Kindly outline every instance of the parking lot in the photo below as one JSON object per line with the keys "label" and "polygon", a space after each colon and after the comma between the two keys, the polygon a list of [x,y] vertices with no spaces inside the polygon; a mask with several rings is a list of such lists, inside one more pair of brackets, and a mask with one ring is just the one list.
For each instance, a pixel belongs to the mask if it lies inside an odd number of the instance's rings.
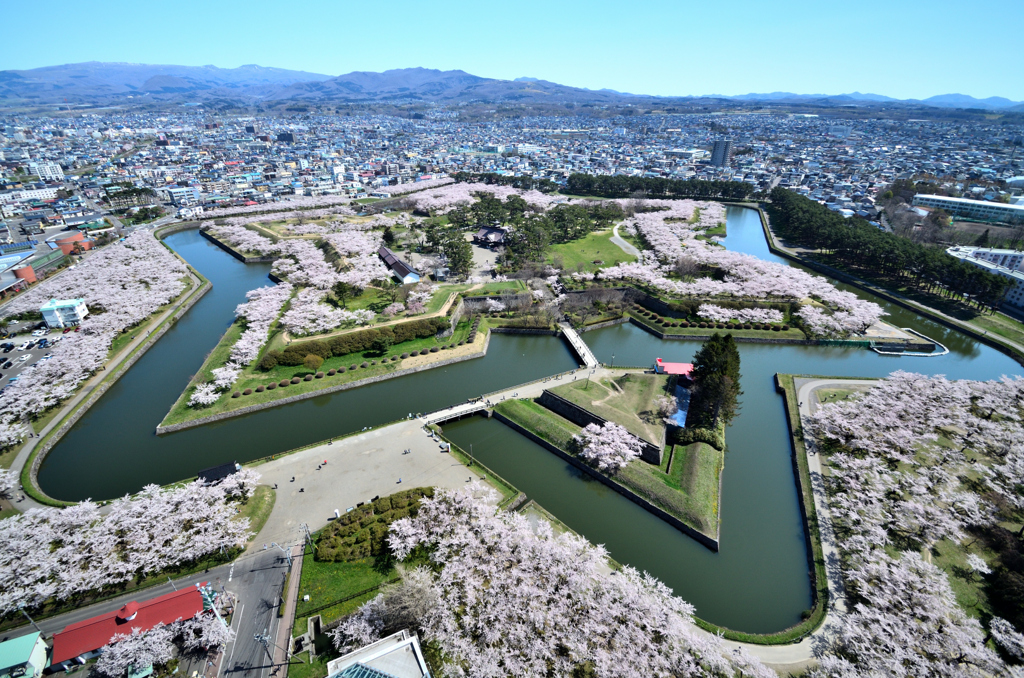
{"label": "parking lot", "polygon": [[[14,335],[0,341],[0,388],[4,388],[15,379],[28,367],[47,357],[50,353],[55,342],[61,341],[64,335],[62,330],[37,330],[38,320],[28,322],[13,322],[8,325],[8,333]],[[48,344],[40,348],[39,342],[44,338]],[[27,343],[32,345],[22,349]],[[33,337],[33,331],[38,333]]]}

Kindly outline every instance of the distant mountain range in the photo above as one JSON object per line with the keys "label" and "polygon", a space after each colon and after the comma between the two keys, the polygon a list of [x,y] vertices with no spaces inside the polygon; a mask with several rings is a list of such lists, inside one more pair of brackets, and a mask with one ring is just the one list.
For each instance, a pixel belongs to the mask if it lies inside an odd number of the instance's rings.
{"label": "distant mountain range", "polygon": [[489,101],[499,102],[624,104],[645,101],[688,101],[703,99],[780,104],[851,105],[911,105],[950,108],[975,108],[991,110],[1024,110],[1024,103],[998,97],[980,99],[960,94],[939,95],[922,100],[900,100],[876,94],[855,93],[836,95],[778,92],[732,96],[717,95],[668,97],[632,94],[608,89],[594,90],[572,87],[532,77],[503,80],[476,76],[460,70],[443,71],[423,68],[396,69],[383,72],[354,72],[338,76],[249,65],[228,69],[211,66],[193,67],[187,66],[89,62],[24,70],[0,70],[0,102],[19,105],[72,103],[77,104],[122,104],[152,102],[218,102],[228,105],[307,103],[391,102],[395,103]]}

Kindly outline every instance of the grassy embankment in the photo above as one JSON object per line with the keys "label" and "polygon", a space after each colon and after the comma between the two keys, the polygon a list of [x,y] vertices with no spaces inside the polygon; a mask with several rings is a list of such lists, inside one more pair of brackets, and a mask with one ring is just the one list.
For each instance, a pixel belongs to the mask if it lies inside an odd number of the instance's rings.
{"label": "grassy embankment", "polygon": [[[717,538],[719,509],[719,481],[724,462],[724,454],[710,446],[698,443],[685,446],[676,446],[665,454],[660,468],[640,460],[634,460],[618,473],[609,477],[691,527],[713,538]],[[570,454],[572,437],[580,432],[580,427],[549,410],[533,400],[508,400],[495,405],[495,410],[556,447]],[[587,407],[592,411],[618,423],[634,433],[645,430],[633,414],[618,406],[602,403],[603,407]],[[624,404],[635,398],[635,392],[621,399]],[[571,387],[584,386],[585,382],[574,382]],[[593,389],[598,385],[592,381],[589,389]]]}
{"label": "grassy embankment", "polygon": [[593,272],[598,269],[614,266],[621,263],[635,261],[636,257],[626,253],[617,245],[610,240],[614,232],[610,229],[591,233],[580,239],[567,243],[548,246],[546,261],[567,271]]}
{"label": "grassy embankment", "polygon": [[[194,408],[188,406],[188,401],[195,385],[213,380],[212,370],[225,364],[242,330],[240,323],[233,323],[161,423],[166,426],[235,410],[252,405],[268,403],[297,395],[311,393],[338,385],[389,374],[398,371],[481,351],[486,340],[486,326],[482,326],[474,343],[429,354],[429,349],[465,340],[470,332],[469,320],[459,323],[453,335],[442,341],[429,337],[396,344],[383,354],[369,351],[328,358],[318,370],[324,374],[322,378],[305,381],[257,393],[255,389],[260,386],[264,387],[297,377],[301,379],[315,372],[302,366],[279,366],[264,372],[257,367],[258,361],[244,370],[230,390],[211,406]],[[283,346],[279,330],[271,329],[273,335],[263,351]],[[428,351],[427,355],[402,359],[401,354]],[[232,398],[233,392],[242,392],[246,389],[254,389],[250,395]],[[346,372],[328,376],[330,369],[346,368]]]}

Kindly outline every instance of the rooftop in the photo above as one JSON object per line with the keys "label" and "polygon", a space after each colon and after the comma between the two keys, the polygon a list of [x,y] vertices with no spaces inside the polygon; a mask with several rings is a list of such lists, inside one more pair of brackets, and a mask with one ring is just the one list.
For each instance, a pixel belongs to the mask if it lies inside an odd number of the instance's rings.
{"label": "rooftop", "polygon": [[0,643],[0,671],[23,664],[29,660],[40,634],[34,631],[33,633],[9,640]]}
{"label": "rooftop", "polygon": [[40,311],[73,308],[85,302],[84,298],[79,298],[77,299],[69,299],[65,300],[51,299],[41,307]]}

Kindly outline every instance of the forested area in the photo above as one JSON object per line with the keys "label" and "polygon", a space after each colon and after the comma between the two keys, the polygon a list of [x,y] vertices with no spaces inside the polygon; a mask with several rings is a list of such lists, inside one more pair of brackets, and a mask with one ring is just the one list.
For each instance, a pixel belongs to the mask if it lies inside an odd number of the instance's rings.
{"label": "forested area", "polygon": [[558,185],[549,179],[526,176],[511,176],[492,173],[479,173],[457,172],[453,176],[458,183],[478,183],[507,186],[522,190],[537,190],[544,193],[552,193],[558,189]]}
{"label": "forested area", "polygon": [[847,219],[816,202],[781,187],[772,190],[769,212],[774,231],[793,245],[821,251],[831,263],[837,263],[857,269],[858,273],[903,284],[910,284],[929,291],[936,291],[940,286],[946,288],[956,297],[992,306],[998,304],[1010,284],[1009,280],[964,262],[948,254],[940,247],[923,245],[891,233],[885,232],[863,220],[854,218]]}
{"label": "forested area", "polygon": [[755,187],[745,182],[727,181],[707,181],[694,179],[682,180],[674,180],[662,178],[649,178],[617,175],[613,176],[603,175],[599,176],[582,174],[574,174],[569,177],[565,191],[567,194],[594,196],[610,198],[627,198],[641,191],[651,198],[722,198],[736,200],[748,199],[755,191]]}

